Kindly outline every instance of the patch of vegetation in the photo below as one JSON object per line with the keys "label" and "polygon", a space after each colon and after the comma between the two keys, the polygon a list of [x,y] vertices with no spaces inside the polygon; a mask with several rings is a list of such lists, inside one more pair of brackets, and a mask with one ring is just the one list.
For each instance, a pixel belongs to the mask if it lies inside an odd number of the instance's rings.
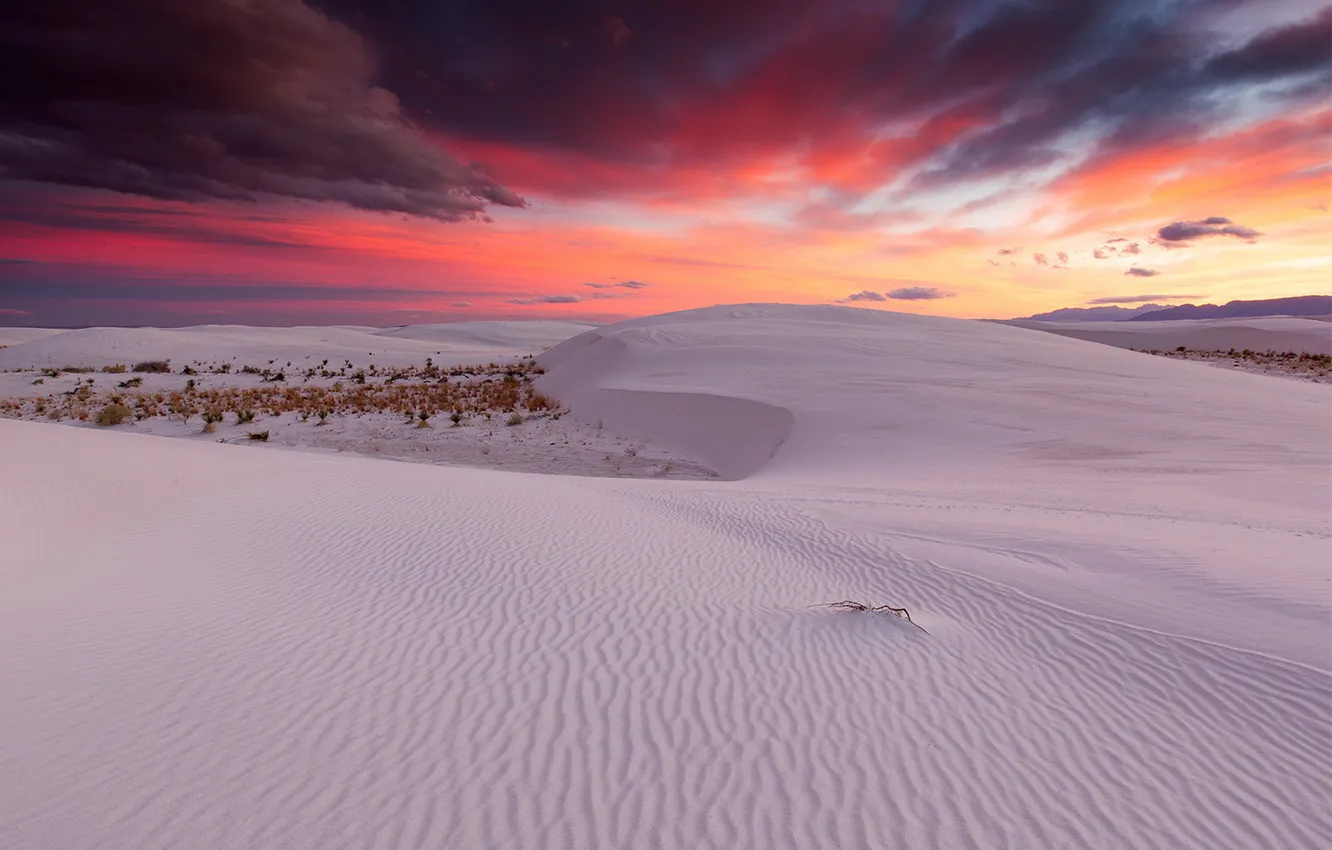
{"label": "patch of vegetation", "polygon": [[134,365],[132,371],[136,373],[170,373],[170,362],[166,360],[159,360],[157,361],[142,361]]}
{"label": "patch of vegetation", "polygon": [[[532,381],[542,372],[534,363],[456,367],[446,371],[436,366],[362,370],[366,383],[333,382],[331,386],[293,384],[289,373],[283,383],[263,381],[259,386],[206,388],[191,379],[181,391],[145,389],[139,375],[118,383],[113,393],[123,393],[122,403],[132,408],[136,419],[178,415],[184,422],[204,412],[236,415],[238,424],[248,424],[261,414],[277,417],[289,413],[302,418],[318,417],[317,425],[327,424],[329,417],[392,413],[420,422],[420,412],[427,412],[426,422],[440,411],[449,411],[449,422],[458,427],[474,416],[490,421],[498,414],[515,426],[530,418],[558,419],[563,412],[557,401],[533,389]],[[81,382],[44,407],[51,418],[90,419],[112,398]],[[0,399],[0,415],[19,418],[36,415],[37,397]],[[226,373],[232,367],[225,364],[210,367],[214,373]],[[265,370],[242,366],[241,372],[263,375]],[[346,376],[350,362],[340,371]],[[134,365],[135,371],[141,371],[142,363]],[[391,383],[379,379],[394,377]]]}
{"label": "patch of vegetation", "polygon": [[112,426],[120,424],[133,415],[130,408],[122,403],[114,402],[103,407],[96,417],[96,424],[103,426]]}
{"label": "patch of vegetation", "polygon": [[257,432],[248,432],[247,437],[249,440],[254,441],[267,442],[271,433],[267,430],[263,431]]}
{"label": "patch of vegetation", "polygon": [[122,374],[128,372],[128,367],[124,364],[115,364],[113,365],[104,366],[101,370],[103,373],[112,374]]}

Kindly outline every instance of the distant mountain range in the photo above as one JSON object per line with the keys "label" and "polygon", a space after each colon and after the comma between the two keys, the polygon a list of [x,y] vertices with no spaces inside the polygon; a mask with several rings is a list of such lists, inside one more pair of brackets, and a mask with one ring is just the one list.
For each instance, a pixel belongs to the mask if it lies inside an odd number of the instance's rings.
{"label": "distant mountain range", "polygon": [[1242,318],[1266,316],[1332,316],[1332,295],[1311,295],[1283,298],[1247,301],[1235,300],[1221,306],[1212,304],[1198,305],[1189,304],[1152,311],[1131,317],[1130,321],[1152,321],[1186,319]]}
{"label": "distant mountain range", "polygon": [[1117,306],[1075,307],[1057,309],[1049,312],[1026,317],[1029,320],[1055,322],[1084,322],[1125,321],[1146,312],[1165,309],[1165,305],[1152,303],[1129,308]]}
{"label": "distant mountain range", "polygon": [[1026,320],[1053,322],[1156,321],[1191,319],[1247,318],[1266,316],[1332,317],[1332,295],[1312,295],[1248,301],[1235,300],[1222,305],[1209,304],[1199,305],[1189,304],[1171,307],[1157,304],[1145,304],[1130,308],[1115,306],[1100,306],[1085,308],[1064,308],[1027,317]]}

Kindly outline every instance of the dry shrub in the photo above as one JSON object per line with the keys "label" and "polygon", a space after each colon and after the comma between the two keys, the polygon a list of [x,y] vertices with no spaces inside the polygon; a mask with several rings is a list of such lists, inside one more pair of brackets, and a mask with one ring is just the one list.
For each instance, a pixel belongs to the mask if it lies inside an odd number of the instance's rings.
{"label": "dry shrub", "polygon": [[131,416],[132,412],[128,406],[118,402],[106,405],[98,414],[96,420],[97,424],[103,426],[112,426],[120,424]]}
{"label": "dry shrub", "polygon": [[163,360],[161,361],[143,361],[138,363],[133,366],[133,371],[137,373],[170,373],[170,365],[169,361]]}

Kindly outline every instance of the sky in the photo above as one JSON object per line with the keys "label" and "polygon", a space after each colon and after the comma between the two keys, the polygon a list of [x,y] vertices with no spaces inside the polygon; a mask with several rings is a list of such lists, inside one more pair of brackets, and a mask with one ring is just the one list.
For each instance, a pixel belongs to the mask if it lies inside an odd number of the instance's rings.
{"label": "sky", "polygon": [[948,316],[1005,318],[1082,304],[1203,303],[1328,292],[1332,273],[1328,212],[1332,183],[1332,6],[1298,0],[538,0],[42,0],[0,10],[0,324],[33,326],[242,324],[398,324],[502,318],[610,320],[725,302],[833,303]]}

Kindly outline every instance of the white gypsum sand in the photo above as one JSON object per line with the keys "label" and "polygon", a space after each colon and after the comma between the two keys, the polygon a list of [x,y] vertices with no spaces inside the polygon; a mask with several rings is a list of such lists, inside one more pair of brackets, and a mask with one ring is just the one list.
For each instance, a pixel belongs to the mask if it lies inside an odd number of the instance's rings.
{"label": "white gypsum sand", "polygon": [[[624,481],[441,468],[0,420],[0,529],[6,552],[0,608],[0,835],[17,847],[634,847],[1117,848],[1318,847],[1332,839],[1327,623],[1332,396],[1327,387],[1227,372],[995,325],[833,308],[750,305],[654,317],[597,330],[551,349],[539,386],[569,402],[572,414],[705,460],[731,481]],[[906,607],[927,633],[897,617],[808,607],[844,599]]]}
{"label": "white gypsum sand", "polygon": [[1171,350],[1181,346],[1200,351],[1254,350],[1332,355],[1332,324],[1313,318],[1278,316],[1247,318],[1144,321],[1082,322],[1055,322],[1024,320],[1011,320],[1005,324],[1091,341],[1122,348]]}

